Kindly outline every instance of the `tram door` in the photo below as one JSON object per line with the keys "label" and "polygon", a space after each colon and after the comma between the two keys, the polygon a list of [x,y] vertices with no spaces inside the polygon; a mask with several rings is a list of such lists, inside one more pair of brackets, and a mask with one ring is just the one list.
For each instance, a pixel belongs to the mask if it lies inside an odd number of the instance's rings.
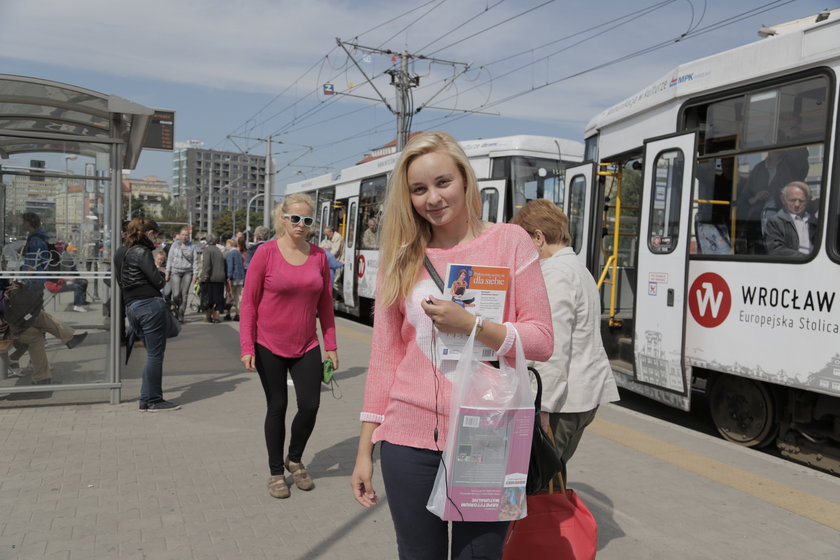
{"label": "tram door", "polygon": [[696,146],[696,134],[690,133],[648,142],[645,146],[644,171],[640,220],[640,239],[638,253],[638,279],[634,333],[637,381],[681,394],[687,401],[690,388],[683,369],[688,247],[690,243],[690,227],[691,197]]}
{"label": "tram door", "polygon": [[493,180],[479,180],[478,182],[481,200],[481,219],[488,222],[499,223],[506,221],[504,215],[506,198],[505,188],[506,182],[503,178]]}
{"label": "tram door", "polygon": [[344,240],[345,245],[344,252],[343,296],[345,305],[349,307],[355,307],[356,263],[357,259],[356,250],[356,244],[358,221],[358,216],[359,196],[353,196],[348,199],[347,203],[346,226]]}
{"label": "tram door", "polygon": [[591,241],[591,208],[587,208],[587,201],[591,199],[591,190],[594,185],[594,164],[588,163],[567,168],[565,172],[565,183],[567,187],[562,207],[569,218],[569,228],[572,239],[572,246],[582,265],[587,266],[587,257]]}

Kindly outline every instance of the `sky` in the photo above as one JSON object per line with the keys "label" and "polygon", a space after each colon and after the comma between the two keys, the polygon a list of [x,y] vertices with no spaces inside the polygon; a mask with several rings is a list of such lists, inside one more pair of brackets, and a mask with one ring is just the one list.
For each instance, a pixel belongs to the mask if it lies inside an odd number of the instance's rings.
{"label": "sky", "polygon": [[[419,77],[419,86],[412,89],[414,108],[424,107],[413,117],[411,130],[445,130],[461,140],[533,133],[583,141],[584,126],[594,115],[638,91],[683,63],[758,40],[757,29],[840,7],[840,0],[459,0],[297,0],[177,0],[0,0],[0,72],[55,80],[122,97],[152,108],[176,111],[175,142],[199,139],[207,148],[265,155],[264,137],[272,136],[277,186],[345,168],[395,138],[396,118],[379,96],[395,107],[394,90],[386,71],[394,67],[394,55],[371,52],[365,47],[424,56],[412,58],[408,70]],[[172,153],[144,150],[132,177],[156,176],[171,182]],[[323,95],[324,85],[331,84],[337,95]]]}

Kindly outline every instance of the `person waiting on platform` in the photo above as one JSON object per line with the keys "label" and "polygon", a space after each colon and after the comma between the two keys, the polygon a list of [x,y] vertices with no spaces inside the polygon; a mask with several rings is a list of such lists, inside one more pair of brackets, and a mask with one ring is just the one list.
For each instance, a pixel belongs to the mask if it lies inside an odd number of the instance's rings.
{"label": "person waiting on platform", "polygon": [[808,207],[811,201],[810,196],[810,188],[806,183],[799,181],[794,181],[785,186],[782,190],[780,199],[783,207],[770,217],[766,227],[765,242],[769,255],[798,256],[810,255],[813,250],[817,227],[817,222],[814,216],[808,212]]}
{"label": "person waiting on platform", "polygon": [[225,287],[227,280],[225,259],[223,253],[216,244],[218,237],[211,233],[206,236],[207,243],[202,252],[202,269],[200,274],[202,295],[208,306],[205,310],[205,320],[209,323],[221,323],[221,314],[225,306]]}
{"label": "person waiting on platform", "polygon": [[166,316],[168,312],[161,291],[165,283],[164,276],[158,271],[153,259],[154,241],[159,228],[154,220],[144,217],[131,219],[123,236],[124,245],[118,248],[113,257],[115,276],[121,289],[130,331],[127,344],[132,344],[135,337],[142,339],[146,350],[147,358],[143,371],[139,403],[139,412],[157,412],[179,410],[181,406],[163,399],[162,384],[164,353],[166,349]]}
{"label": "person waiting on platform", "polygon": [[[73,311],[78,312],[87,312],[89,303],[86,298],[87,293],[88,281],[82,278],[73,278],[72,280],[65,278],[61,279],[50,279],[45,282],[46,287],[49,292],[57,294],[72,291],[74,295]],[[77,250],[74,245],[68,245],[61,254],[60,263],[60,267],[62,271],[67,271],[76,272],[78,269],[76,262]]]}
{"label": "person waiting on platform", "polygon": [[[240,330],[241,360],[247,370],[258,372],[265,394],[267,407],[264,428],[270,474],[267,483],[268,493],[275,498],[289,498],[290,490],[285,478],[284,468],[290,472],[297,489],[309,491],[315,486],[301,459],[315,426],[321,397],[322,359],[316,324],[316,314],[320,324],[326,356],[337,370],[339,366],[329,268],[324,249],[308,242],[309,228],[313,223],[314,203],[309,196],[297,193],[288,195],[273,212],[278,239],[262,245],[254,255],[249,266],[242,297]],[[288,453],[284,459],[286,432],[285,419],[288,400],[287,375],[293,381],[297,402],[297,411],[291,425]]]}
{"label": "person waiting on platform", "polygon": [[165,279],[169,284],[172,301],[176,308],[176,314],[179,321],[183,323],[187,306],[187,301],[192,280],[195,255],[194,249],[190,241],[190,228],[184,227],[179,232],[169,250],[166,262]]}
{"label": "person waiting on platform", "polygon": [[231,305],[230,309],[226,310],[225,320],[231,320],[231,313],[233,313],[233,321],[240,321],[240,305],[241,295],[244,284],[245,272],[244,263],[247,249],[244,237],[240,236],[235,239],[230,239],[225,243],[228,250],[225,256],[227,281],[226,284],[226,291],[230,298]]}
{"label": "person waiting on platform", "polygon": [[565,479],[565,466],[574,453],[586,427],[592,422],[600,404],[619,400],[618,390],[600,333],[601,306],[599,293],[592,275],[580,262],[570,245],[569,219],[553,202],[543,199],[529,201],[510,221],[521,226],[530,235],[540,255],[540,263],[549,297],[554,331],[554,350],[548,361],[534,364],[541,375],[543,386],[541,414],[544,428],[552,430],[564,467],[562,473]]}

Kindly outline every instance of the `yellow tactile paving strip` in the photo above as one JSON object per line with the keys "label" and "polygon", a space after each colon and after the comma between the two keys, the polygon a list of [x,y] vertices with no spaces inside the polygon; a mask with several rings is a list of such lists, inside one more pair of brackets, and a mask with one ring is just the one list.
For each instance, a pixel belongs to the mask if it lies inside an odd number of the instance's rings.
{"label": "yellow tactile paving strip", "polygon": [[592,433],[711,480],[730,487],[761,500],[836,530],[840,532],[840,504],[823,499],[792,487],[721,462],[623,426],[603,419],[596,419],[588,428]]}

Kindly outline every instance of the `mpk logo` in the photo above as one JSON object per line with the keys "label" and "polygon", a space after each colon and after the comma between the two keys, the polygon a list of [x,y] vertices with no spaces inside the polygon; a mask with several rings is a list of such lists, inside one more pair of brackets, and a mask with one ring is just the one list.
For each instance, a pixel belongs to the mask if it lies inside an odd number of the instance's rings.
{"label": "mpk logo", "polygon": [[720,275],[713,273],[704,273],[697,277],[690,287],[689,294],[689,309],[695,321],[702,326],[708,328],[713,328],[719,325],[727,318],[731,308],[731,293],[727,283]]}

